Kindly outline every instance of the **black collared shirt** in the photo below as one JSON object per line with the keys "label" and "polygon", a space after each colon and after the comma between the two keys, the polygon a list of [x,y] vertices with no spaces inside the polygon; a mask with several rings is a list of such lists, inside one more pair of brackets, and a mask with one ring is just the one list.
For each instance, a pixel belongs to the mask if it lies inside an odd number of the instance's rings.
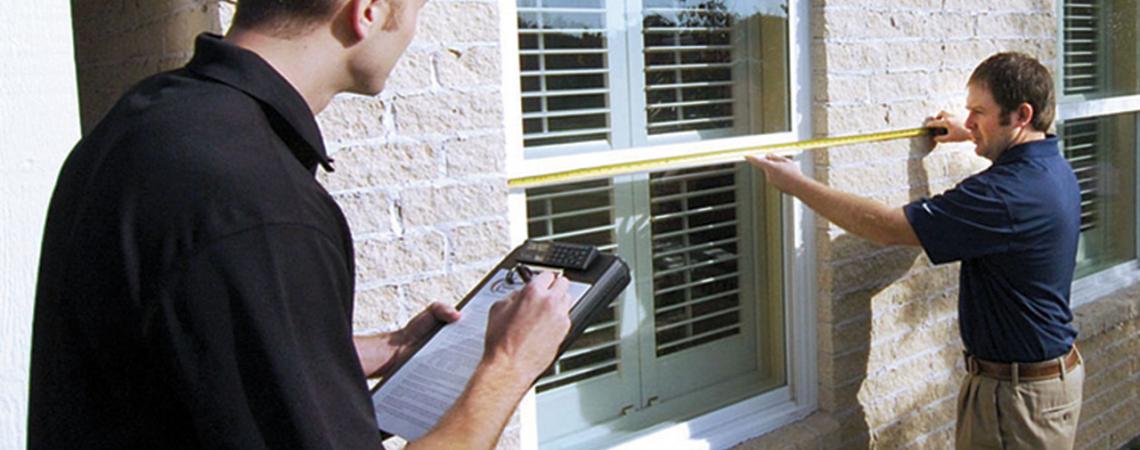
{"label": "black collared shirt", "polygon": [[929,258],[935,263],[961,261],[959,300],[959,326],[966,350],[982,359],[1004,362],[1033,362],[1056,358],[1069,350],[1077,334],[1069,304],[1080,226],[1080,193],[1075,175],[1058,148],[1057,138],[1051,137],[1015,146],[1004,151],[989,169],[963,180],[959,185],[943,194],[913,202],[905,207],[905,213]]}
{"label": "black collared shirt", "polygon": [[30,448],[379,448],[380,442],[365,381],[351,339],[354,273],[351,237],[340,209],[313,176],[318,165],[329,164],[314,117],[298,92],[256,54],[222,42],[216,35],[198,38],[195,56],[185,68],[146,79],[125,95],[99,125],[75,147],[62,169],[48,212],[38,284],[33,337],[28,441]]}

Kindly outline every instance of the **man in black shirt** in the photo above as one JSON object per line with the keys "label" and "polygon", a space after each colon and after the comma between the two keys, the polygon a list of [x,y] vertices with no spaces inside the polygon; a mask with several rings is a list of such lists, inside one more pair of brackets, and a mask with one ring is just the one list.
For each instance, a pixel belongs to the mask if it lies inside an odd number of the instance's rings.
{"label": "man in black shirt", "polygon": [[[434,304],[398,332],[354,338],[351,328],[354,286],[353,246],[344,215],[313,175],[319,166],[332,171],[314,116],[340,91],[375,95],[410,41],[422,0],[241,0],[229,35],[198,37],[194,58],[182,69],[152,77],[133,88],[75,148],[61,171],[46,225],[35,312],[28,435],[29,448],[377,448],[381,446],[365,377],[385,375],[423,339],[436,321],[455,321],[459,314],[449,306]],[[569,326],[567,280],[543,274],[492,310],[484,359],[463,396],[434,430],[409,448],[449,446],[492,447],[519,399],[550,362]]]}

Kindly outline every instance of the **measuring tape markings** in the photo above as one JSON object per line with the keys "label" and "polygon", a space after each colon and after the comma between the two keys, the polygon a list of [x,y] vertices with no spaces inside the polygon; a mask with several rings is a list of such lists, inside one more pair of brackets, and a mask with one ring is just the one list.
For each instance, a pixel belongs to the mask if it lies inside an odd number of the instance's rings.
{"label": "measuring tape markings", "polygon": [[601,165],[597,166],[508,179],[508,188],[522,188],[599,178],[666,168],[731,161],[752,154],[768,154],[786,151],[850,145],[861,143],[910,138],[935,134],[944,134],[945,129],[929,128],[915,128],[864,134],[813,139],[786,143],[770,144],[734,149],[712,151],[693,154]]}

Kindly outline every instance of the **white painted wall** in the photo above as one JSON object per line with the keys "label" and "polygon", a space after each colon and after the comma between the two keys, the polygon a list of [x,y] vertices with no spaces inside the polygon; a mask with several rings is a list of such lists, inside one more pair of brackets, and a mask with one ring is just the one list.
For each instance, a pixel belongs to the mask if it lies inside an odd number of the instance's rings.
{"label": "white painted wall", "polygon": [[50,195],[61,163],[80,135],[74,63],[70,9],[69,0],[48,0],[10,5],[4,0],[0,22],[0,106],[0,450],[25,448],[29,355],[34,292],[43,222]]}

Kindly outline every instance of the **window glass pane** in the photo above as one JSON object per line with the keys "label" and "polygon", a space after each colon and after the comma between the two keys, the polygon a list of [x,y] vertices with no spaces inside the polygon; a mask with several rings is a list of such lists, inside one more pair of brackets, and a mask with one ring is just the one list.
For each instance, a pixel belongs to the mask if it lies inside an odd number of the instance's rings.
{"label": "window glass pane", "polygon": [[1081,236],[1078,250],[1077,277],[1084,276],[1132,259],[1136,258],[1136,196],[1137,114],[1123,114],[1096,118],[1070,120],[1061,126],[1064,153],[1072,166],[1081,190]]}
{"label": "window glass pane", "polygon": [[784,131],[789,130],[787,54],[787,1],[679,0],[655,0],[646,2],[642,13],[647,135],[653,135],[704,130],[718,130],[729,135]]}
{"label": "window glass pane", "polygon": [[650,180],[651,224],[653,239],[653,279],[657,355],[661,356],[710,343],[739,333],[741,329],[740,300],[741,275],[738,264],[739,247],[736,189],[736,170],[731,164],[708,167],[653,173]]}
{"label": "window glass pane", "polygon": [[[554,240],[595,245],[604,251],[612,252],[616,246],[614,211],[612,197],[612,186],[608,180],[527,189],[528,236],[533,240]],[[539,380],[536,389],[541,392],[616,371],[619,363],[618,347],[620,342],[615,308],[612,304],[556,362]]]}
{"label": "window glass pane", "polygon": [[602,0],[584,1],[531,0],[519,2],[518,14],[521,80],[523,103],[524,145],[528,147],[579,142],[608,140],[610,131],[608,89],[609,63],[607,54],[606,13]]}
{"label": "window glass pane", "polygon": [[1096,97],[1135,94],[1140,93],[1140,74],[1138,70],[1138,29],[1140,25],[1140,12],[1137,0],[1064,0],[1063,13],[1063,92],[1068,95],[1076,94]]}

